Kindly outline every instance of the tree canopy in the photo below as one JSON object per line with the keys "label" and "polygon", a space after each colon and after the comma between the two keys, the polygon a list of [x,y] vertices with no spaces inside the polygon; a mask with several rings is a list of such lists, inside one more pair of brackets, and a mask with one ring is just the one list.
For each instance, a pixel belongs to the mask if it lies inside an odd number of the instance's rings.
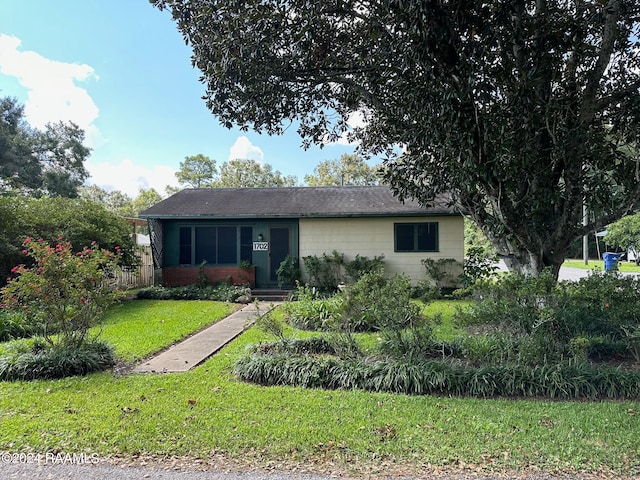
{"label": "tree canopy", "polygon": [[30,237],[35,239],[42,238],[50,244],[56,244],[59,238],[71,242],[74,247],[79,250],[95,241],[98,247],[113,251],[117,245],[123,253],[123,262],[128,265],[135,265],[137,261],[134,243],[131,234],[131,226],[116,214],[109,211],[101,204],[82,198],[47,197],[31,198],[25,196],[8,194],[0,197],[0,285],[4,283],[12,267],[26,261],[22,251],[25,238]]}
{"label": "tree canopy", "polygon": [[365,159],[357,155],[353,155],[343,154],[339,160],[325,160],[316,166],[312,175],[305,175],[304,179],[306,184],[310,186],[370,185],[378,185],[380,180],[377,172],[379,167],[370,167],[365,161]]}
{"label": "tree canopy", "polygon": [[122,217],[137,217],[140,212],[161,201],[163,197],[154,189],[139,189],[137,196],[133,199],[128,195],[118,190],[108,191],[96,185],[83,186],[80,190],[80,198],[92,202],[99,204],[110,212]]}
{"label": "tree canopy", "polygon": [[604,239],[607,244],[611,244],[629,251],[633,254],[636,264],[640,265],[640,213],[627,216],[608,226]]}
{"label": "tree canopy", "polygon": [[[192,62],[202,73],[207,107],[226,125],[280,134],[295,120],[304,145],[335,140],[347,130],[349,116],[359,111],[367,123],[351,132],[364,153],[386,154],[385,179],[400,197],[414,197],[426,204],[442,194],[477,222],[512,268],[535,273],[549,265],[557,272],[573,240],[624,215],[640,202],[640,169],[638,155],[630,155],[627,146],[637,144],[640,118],[640,4],[634,0],[427,0],[189,0],[151,0],[157,7],[169,9],[193,51]],[[584,202],[593,213],[588,226],[582,226]]]}
{"label": "tree canopy", "polygon": [[74,197],[78,195],[78,190],[88,176],[84,163],[90,153],[90,149],[84,146],[84,131],[74,124],[60,122],[53,124],[47,124],[44,130],[39,130],[29,126],[24,117],[24,108],[13,97],[0,98],[0,191],[14,190],[31,195],[44,195]]}
{"label": "tree canopy", "polygon": [[297,181],[296,177],[283,175],[279,170],[274,170],[270,164],[263,164],[251,159],[235,159],[223,163],[220,168],[219,176],[213,181],[211,186],[220,188],[223,187],[287,187],[294,186]]}
{"label": "tree canopy", "polygon": [[198,155],[185,157],[184,161],[180,163],[180,168],[175,174],[180,184],[192,188],[199,188],[208,186],[213,182],[217,174],[216,161],[202,154],[196,154]]}
{"label": "tree canopy", "polygon": [[201,154],[193,156],[186,157],[184,162],[180,162],[180,168],[176,174],[179,182],[184,186],[190,188],[202,188],[267,187],[285,187],[294,186],[298,179],[294,176],[286,176],[268,164],[263,164],[251,159],[236,159],[225,162],[218,169],[215,161]]}

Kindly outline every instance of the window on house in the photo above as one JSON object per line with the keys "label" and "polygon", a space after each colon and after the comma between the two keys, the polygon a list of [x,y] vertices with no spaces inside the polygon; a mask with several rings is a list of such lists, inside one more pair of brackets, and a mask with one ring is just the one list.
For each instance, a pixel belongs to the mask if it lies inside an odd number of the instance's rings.
{"label": "window on house", "polygon": [[438,222],[425,222],[423,223],[394,223],[394,251],[399,252],[431,252],[438,251]]}

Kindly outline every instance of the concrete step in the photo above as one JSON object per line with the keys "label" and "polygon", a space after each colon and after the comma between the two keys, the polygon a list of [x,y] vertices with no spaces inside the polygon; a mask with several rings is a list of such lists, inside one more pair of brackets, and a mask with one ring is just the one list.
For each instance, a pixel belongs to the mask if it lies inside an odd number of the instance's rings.
{"label": "concrete step", "polygon": [[292,290],[280,289],[252,289],[251,294],[253,299],[257,299],[262,302],[281,302],[287,300]]}

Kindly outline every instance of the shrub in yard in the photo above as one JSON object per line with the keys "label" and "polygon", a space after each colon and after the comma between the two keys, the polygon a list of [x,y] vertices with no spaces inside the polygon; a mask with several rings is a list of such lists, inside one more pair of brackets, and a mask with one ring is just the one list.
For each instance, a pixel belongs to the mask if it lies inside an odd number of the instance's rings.
{"label": "shrub in yard", "polygon": [[[284,322],[274,314],[274,310],[272,309],[261,315],[255,320],[254,325],[259,329],[267,333],[272,335],[281,342],[285,342],[286,338],[284,332]],[[256,300],[256,309],[258,308],[258,304]]]}
{"label": "shrub in yard", "polygon": [[496,281],[477,284],[473,289],[477,302],[470,308],[456,315],[456,320],[464,325],[480,324],[493,325],[496,330],[506,332],[515,337],[536,337],[529,340],[529,347],[534,346],[539,352],[530,358],[538,357],[537,361],[548,360],[563,356],[586,358],[603,357],[608,350],[613,355],[620,355],[620,341],[627,343],[625,355],[630,356],[636,351],[634,346],[635,338],[633,333],[640,323],[640,280],[635,277],[627,277],[614,273],[593,273],[577,282],[556,282],[548,272],[535,277],[528,277],[512,274],[506,275]]}
{"label": "shrub in yard", "polygon": [[256,353],[269,354],[309,355],[336,354],[335,350],[331,343],[324,337],[319,336],[301,339],[284,338],[274,342],[266,343],[262,343],[256,346],[251,346],[251,351]]}
{"label": "shrub in yard", "polygon": [[487,249],[479,246],[470,246],[467,250],[463,265],[463,273],[462,280],[463,286],[468,287],[474,284],[479,280],[483,280],[493,278],[498,268],[497,264],[498,260],[497,255],[487,252]]}
{"label": "shrub in yard", "polygon": [[323,291],[334,292],[336,291],[343,278],[342,271],[344,264],[344,255],[334,250],[329,256],[325,253],[320,257],[314,255],[303,257],[303,263],[306,271],[309,276],[309,284],[314,287],[318,288]]}
{"label": "shrub in yard", "polygon": [[80,347],[86,342],[89,329],[101,321],[106,309],[120,298],[122,293],[115,290],[114,278],[113,274],[121,256],[119,249],[114,253],[96,248],[95,245],[84,247],[82,251],[74,253],[71,244],[60,239],[55,248],[42,240],[34,241],[29,238],[25,240],[23,253],[34,260],[34,267],[28,268],[22,264],[11,271],[18,276],[12,279],[2,290],[3,309],[23,312],[27,324],[37,329],[51,346],[64,345]]}
{"label": "shrub in yard", "polygon": [[315,295],[310,287],[306,286],[299,286],[296,292],[297,301],[285,305],[284,310],[289,324],[294,327],[304,330],[326,331],[335,327],[341,317],[342,306],[344,302],[344,298],[340,294],[325,298],[320,298]]}
{"label": "shrub in yard", "polygon": [[467,364],[476,366],[509,363],[525,365],[535,365],[555,363],[562,360],[564,351],[557,343],[537,336],[526,336],[516,337],[500,332],[495,332],[489,335],[471,336],[460,336],[449,342],[439,341],[434,338],[432,328],[429,324],[421,324],[404,329],[391,329],[381,332],[380,352],[394,360],[415,361],[429,359],[457,359]]}
{"label": "shrub in yard", "polygon": [[566,356],[564,347],[555,339],[539,335],[526,335],[514,336],[500,332],[495,332],[489,335],[460,337],[455,343],[457,348],[452,349],[469,364],[477,366],[486,365],[496,365],[507,363],[530,366],[555,364],[562,361]]}
{"label": "shrub in yard", "polygon": [[636,276],[625,276],[615,272],[595,272],[574,283],[565,283],[563,292],[566,298],[565,305],[580,313],[567,319],[563,318],[560,311],[558,318],[558,327],[564,336],[570,338],[584,331],[590,335],[612,335],[618,338],[625,337],[623,327],[631,327],[640,325],[640,279]]}
{"label": "shrub in yard", "polygon": [[357,254],[354,260],[345,263],[344,268],[347,276],[351,283],[357,282],[364,274],[373,273],[382,273],[384,270],[384,255],[374,256],[373,260],[365,256],[361,256]]}
{"label": "shrub in yard", "polygon": [[448,343],[436,340],[433,333],[433,328],[431,324],[427,322],[421,322],[403,329],[385,329],[380,334],[381,339],[379,347],[382,354],[395,359],[404,359],[408,361],[412,361],[423,360],[429,358],[441,358],[453,356],[459,356],[459,352],[454,351],[455,347]]}
{"label": "shrub in yard", "polygon": [[426,279],[420,281],[414,295],[426,301],[434,300],[441,297],[447,291],[452,291],[459,287],[461,283],[463,275],[463,267],[459,262],[454,259],[448,258],[435,260],[430,258],[420,260],[426,271]]}
{"label": "shrub in yard", "polygon": [[193,285],[177,287],[168,287],[156,286],[147,288],[140,290],[137,294],[137,299],[168,300],[204,300],[234,302],[238,298],[246,293],[246,287],[236,286],[231,285],[222,282],[214,286],[202,286]]}
{"label": "shrub in yard", "polygon": [[113,350],[106,343],[95,340],[85,342],[81,345],[59,344],[51,346],[49,342],[41,338],[36,338],[32,340],[11,342],[5,349],[4,355],[0,356],[0,380],[10,381],[17,380],[49,379],[88,374],[92,372],[104,370],[113,366],[115,362]]}
{"label": "shrub in yard", "polygon": [[366,273],[355,284],[348,286],[343,293],[344,299],[339,329],[346,331],[358,332],[382,330],[386,328],[403,328],[420,317],[420,308],[410,301],[412,290],[409,278],[402,275],[396,275],[390,279],[381,273]]}
{"label": "shrub in yard", "polygon": [[296,285],[301,279],[301,273],[298,258],[289,254],[280,264],[276,272],[278,283],[280,288],[284,285]]}
{"label": "shrub in yard", "polygon": [[24,312],[20,311],[8,311],[10,310],[0,308],[0,342],[3,342],[14,339],[32,336],[36,333],[36,329],[28,323]]}
{"label": "shrub in yard", "polygon": [[530,334],[551,317],[555,307],[554,303],[555,298],[552,294],[557,289],[556,280],[550,271],[545,271],[535,276],[527,276],[513,273],[502,276],[495,281],[488,281],[477,283],[473,290],[473,296],[476,301],[471,307],[457,313],[454,320],[463,325],[476,325],[480,324],[493,325],[506,332],[517,334]]}
{"label": "shrub in yard", "polygon": [[34,267],[17,266],[11,272],[17,275],[2,290],[3,309],[21,312],[27,326],[41,335],[43,339],[31,343],[27,350],[19,342],[13,351],[9,348],[0,359],[0,379],[13,379],[55,378],[70,375],[82,374],[113,366],[113,353],[106,345],[89,338],[89,329],[100,323],[107,308],[119,299],[121,293],[115,290],[113,273],[121,256],[119,249],[113,253],[90,246],[74,254],[70,243],[60,240],[54,248],[42,240],[34,241],[28,238],[23,253],[34,260]]}

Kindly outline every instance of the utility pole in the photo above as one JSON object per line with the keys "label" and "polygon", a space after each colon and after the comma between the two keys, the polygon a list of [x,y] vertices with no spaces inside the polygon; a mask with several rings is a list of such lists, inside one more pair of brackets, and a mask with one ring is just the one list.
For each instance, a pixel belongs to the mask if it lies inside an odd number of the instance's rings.
{"label": "utility pole", "polygon": [[[584,264],[588,266],[589,254],[589,246],[588,237],[589,239],[588,233],[585,232],[583,239],[583,256]],[[583,226],[587,226],[589,222],[589,217],[587,203],[586,205],[586,198],[583,204]]]}

